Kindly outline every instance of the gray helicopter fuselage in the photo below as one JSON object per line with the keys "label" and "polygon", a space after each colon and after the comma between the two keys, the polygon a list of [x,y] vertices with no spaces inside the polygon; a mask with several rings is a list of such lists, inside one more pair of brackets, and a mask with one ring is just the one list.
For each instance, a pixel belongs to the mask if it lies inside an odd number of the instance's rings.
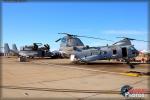
{"label": "gray helicopter fuselage", "polygon": [[49,49],[47,49],[44,47],[39,48],[37,45],[37,47],[33,45],[29,46],[25,46],[20,48],[19,54],[20,56],[29,57],[50,57],[51,55],[51,51],[50,53]]}
{"label": "gray helicopter fuselage", "polygon": [[117,59],[121,58],[125,59],[132,58],[136,56],[137,56],[138,52],[131,43],[131,41],[130,40],[126,38],[121,40],[117,42],[112,45],[108,46],[109,45],[105,46],[95,47],[84,46],[83,42],[78,38],[74,36],[69,35],[67,36],[63,36],[65,37],[61,38],[61,42],[59,51],[62,57],[71,57],[69,56],[74,55],[78,60],[87,61],[103,60],[106,59]]}
{"label": "gray helicopter fuselage", "polygon": [[122,58],[127,59],[132,58],[137,56],[138,52],[132,45],[120,46],[113,45],[111,46],[95,47],[91,47],[87,49],[84,50],[83,48],[81,51],[78,51],[74,52],[73,56],[74,54],[75,56],[76,60],[88,62],[89,61],[101,60],[116,59]]}

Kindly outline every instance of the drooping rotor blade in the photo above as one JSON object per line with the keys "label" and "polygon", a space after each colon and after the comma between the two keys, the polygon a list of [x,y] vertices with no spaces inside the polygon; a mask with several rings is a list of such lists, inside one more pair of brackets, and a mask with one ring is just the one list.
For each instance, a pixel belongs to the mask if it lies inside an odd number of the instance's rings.
{"label": "drooping rotor blade", "polygon": [[74,35],[73,34],[65,33],[57,33],[60,34],[64,34],[69,36],[80,37],[90,38],[94,39],[103,40],[114,42],[114,41],[106,39],[93,37],[87,36]]}
{"label": "drooping rotor blade", "polygon": [[60,34],[64,34],[71,37],[78,37],[80,36],[68,33],[57,33]]}
{"label": "drooping rotor blade", "polygon": [[99,38],[86,36],[80,36],[76,35],[74,36],[81,37],[89,38],[102,40],[114,42],[113,40],[103,39],[105,38]]}
{"label": "drooping rotor blade", "polygon": [[131,38],[125,37],[116,37],[119,38],[123,38],[136,41],[149,42],[150,42],[150,41],[140,40]]}
{"label": "drooping rotor blade", "polygon": [[150,41],[141,40],[135,39],[137,41],[148,42],[150,42]]}
{"label": "drooping rotor blade", "polygon": [[60,37],[59,39],[54,42],[57,42],[61,40],[61,39]]}
{"label": "drooping rotor blade", "polygon": [[136,40],[136,39],[125,37],[116,37],[118,38],[122,38],[130,40]]}
{"label": "drooping rotor blade", "polygon": [[57,33],[60,34],[69,34],[64,32],[63,32],[61,33]]}
{"label": "drooping rotor blade", "polygon": [[62,32],[64,33],[57,33],[60,34],[64,34],[69,36],[73,36],[73,35],[68,33]]}

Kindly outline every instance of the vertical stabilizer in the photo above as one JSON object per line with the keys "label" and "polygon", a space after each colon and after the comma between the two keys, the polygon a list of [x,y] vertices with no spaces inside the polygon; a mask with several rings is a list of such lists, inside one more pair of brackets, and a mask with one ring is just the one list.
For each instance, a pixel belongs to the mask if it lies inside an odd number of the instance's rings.
{"label": "vertical stabilizer", "polygon": [[12,49],[14,52],[18,52],[18,50],[16,44],[12,44]]}
{"label": "vertical stabilizer", "polygon": [[8,54],[9,52],[10,54],[10,49],[8,43],[5,43],[4,46],[4,53]]}

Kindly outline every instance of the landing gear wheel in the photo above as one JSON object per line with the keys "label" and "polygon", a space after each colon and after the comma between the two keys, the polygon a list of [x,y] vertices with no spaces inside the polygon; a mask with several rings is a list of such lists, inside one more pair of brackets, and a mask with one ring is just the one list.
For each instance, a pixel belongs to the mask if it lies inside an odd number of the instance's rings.
{"label": "landing gear wheel", "polygon": [[127,64],[127,66],[128,64],[130,68],[133,69],[136,67],[132,64],[131,64],[129,60],[125,59],[125,60]]}
{"label": "landing gear wheel", "polygon": [[132,69],[136,68],[135,67],[134,65],[130,64],[129,63],[129,67]]}

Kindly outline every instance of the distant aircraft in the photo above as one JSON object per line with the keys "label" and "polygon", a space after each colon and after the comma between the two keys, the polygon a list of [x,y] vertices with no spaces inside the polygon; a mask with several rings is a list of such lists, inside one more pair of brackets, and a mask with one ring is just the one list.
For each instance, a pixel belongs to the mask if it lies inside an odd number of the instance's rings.
{"label": "distant aircraft", "polygon": [[32,58],[37,57],[50,57],[51,56],[50,47],[48,44],[46,44],[43,46],[42,47],[42,43],[33,43],[33,45],[27,45],[29,46],[26,45],[22,47],[21,48],[19,52],[20,57],[28,57]]}
{"label": "distant aircraft", "polygon": [[14,55],[18,56],[20,61],[23,62],[21,61],[25,61],[29,58],[40,57],[51,57],[52,55],[52,53],[50,51],[50,46],[47,44],[46,43],[43,47],[39,47],[43,44],[41,43],[33,43],[33,45],[29,45],[29,46],[26,45],[20,48],[20,50],[18,50],[16,44],[14,44],[12,45],[12,49],[10,49],[8,43],[5,43],[4,46],[4,54],[5,56]]}
{"label": "distant aircraft", "polygon": [[12,46],[12,49],[10,49],[8,43],[5,43],[4,46],[4,56],[13,55],[17,55],[17,57],[19,52],[16,45],[17,44],[13,44]]}

